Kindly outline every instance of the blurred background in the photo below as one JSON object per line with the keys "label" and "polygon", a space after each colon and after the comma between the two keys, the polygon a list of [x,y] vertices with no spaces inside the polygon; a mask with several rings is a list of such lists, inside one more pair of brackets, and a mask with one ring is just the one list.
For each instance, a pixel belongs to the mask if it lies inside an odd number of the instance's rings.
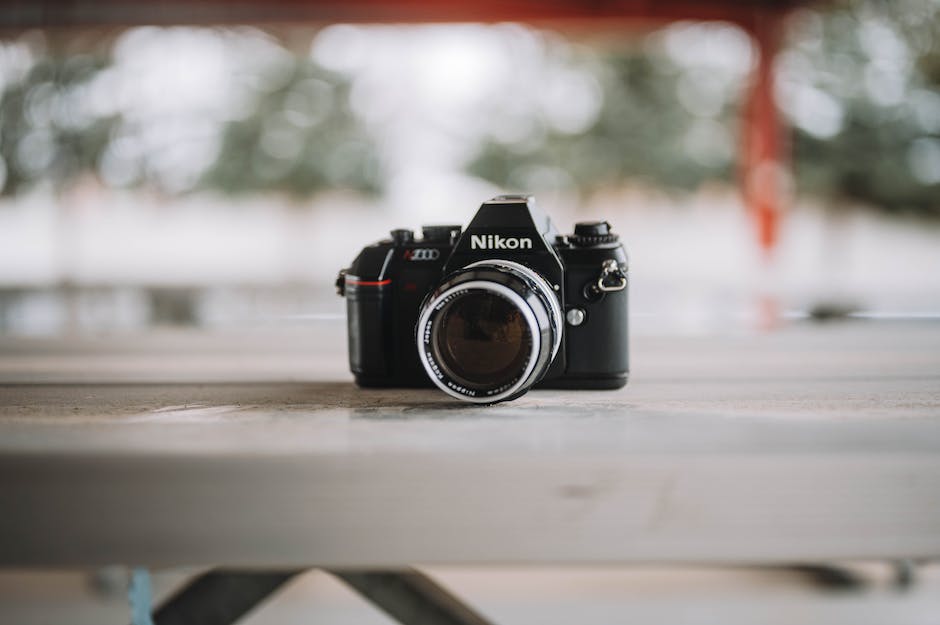
{"label": "blurred background", "polygon": [[[632,20],[389,25],[267,20],[261,3],[98,3],[72,25],[43,28],[28,2],[8,3],[0,19],[0,336],[28,356],[42,350],[20,337],[148,336],[159,343],[166,328],[188,330],[167,349],[203,349],[196,333],[327,325],[334,330],[329,349],[342,349],[345,303],[334,294],[333,280],[362,247],[395,228],[468,221],[482,201],[504,192],[531,192],[564,232],[577,220],[608,219],[630,250],[632,333],[701,334],[762,331],[807,320],[852,317],[913,320],[940,319],[940,0],[695,3],[699,5],[782,6],[786,14],[770,38],[772,81],[764,83],[779,108],[779,132],[761,167],[747,136],[761,53],[755,34],[730,21]],[[632,569],[444,569],[433,572],[499,621],[554,623],[592,622],[743,623],[936,623],[940,567],[920,567],[921,584],[906,594],[905,567],[871,562],[837,572],[659,567]],[[0,571],[0,612],[11,622],[126,622],[126,569],[92,571]],[[296,581],[285,598],[248,622],[390,623],[322,572]],[[171,8],[198,23],[223,4],[250,16],[227,26],[130,26]],[[158,598],[183,582],[185,571],[155,572]],[[7,376],[33,376],[21,358],[8,365]],[[67,11],[70,2],[44,1],[44,9]],[[772,199],[761,200],[764,179],[771,180]],[[292,353],[309,350],[289,337]]]}
{"label": "blurred background", "polygon": [[783,22],[774,89],[784,125],[776,235],[763,243],[740,191],[744,104],[758,56],[752,36],[732,23],[675,21],[640,24],[484,24],[173,27],[86,26],[6,29],[0,44],[0,334],[49,335],[143,331],[156,325],[212,328],[307,323],[341,319],[344,303],[333,295],[332,280],[363,246],[394,228],[467,221],[482,201],[501,192],[531,192],[564,232],[578,219],[607,218],[631,250],[632,309],[636,331],[711,332],[767,325],[767,301],[776,320],[857,312],[874,316],[930,317],[940,306],[940,1],[907,0],[902,4],[860,0],[798,7]]}

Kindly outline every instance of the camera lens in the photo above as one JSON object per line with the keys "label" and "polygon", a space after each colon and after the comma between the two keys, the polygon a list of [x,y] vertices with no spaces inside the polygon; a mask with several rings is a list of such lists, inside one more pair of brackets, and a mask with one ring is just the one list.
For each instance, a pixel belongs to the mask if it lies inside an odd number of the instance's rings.
{"label": "camera lens", "polygon": [[555,355],[561,340],[561,310],[553,290],[543,278],[529,268],[510,261],[492,260],[472,264],[450,275],[428,298],[420,314],[417,335],[419,354],[429,376],[442,390],[458,398],[479,403],[492,403],[515,397],[523,393],[543,376]]}
{"label": "camera lens", "polygon": [[441,313],[441,321],[433,341],[433,348],[436,358],[447,371],[462,383],[471,388],[484,388],[500,382],[520,370],[529,353],[532,337],[520,310],[510,301],[492,292],[481,290],[471,291],[449,303]]}

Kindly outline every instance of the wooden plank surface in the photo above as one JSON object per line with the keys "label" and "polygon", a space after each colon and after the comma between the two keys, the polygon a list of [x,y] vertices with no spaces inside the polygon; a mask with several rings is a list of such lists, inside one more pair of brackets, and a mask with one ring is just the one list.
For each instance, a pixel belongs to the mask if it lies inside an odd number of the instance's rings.
{"label": "wooden plank surface", "polygon": [[768,335],[731,334],[720,337],[640,336],[634,342],[632,383],[617,392],[536,391],[514,402],[486,408],[463,405],[431,390],[362,391],[347,380],[341,324],[248,333],[165,332],[139,337],[60,341],[3,339],[0,350],[0,565],[73,566],[112,563],[163,565],[317,565],[672,562],[745,563],[940,556],[940,324],[857,323],[827,326],[793,326]]}

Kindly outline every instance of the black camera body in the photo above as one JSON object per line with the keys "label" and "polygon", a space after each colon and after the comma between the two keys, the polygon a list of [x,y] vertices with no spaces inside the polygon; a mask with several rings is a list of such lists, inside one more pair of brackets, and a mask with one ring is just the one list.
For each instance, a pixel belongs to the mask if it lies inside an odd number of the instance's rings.
{"label": "black camera body", "polygon": [[627,253],[606,222],[577,223],[573,235],[559,236],[550,220],[537,209],[531,196],[500,196],[484,203],[464,232],[460,226],[425,226],[419,240],[411,230],[394,230],[391,237],[365,247],[348,268],[341,271],[336,287],[347,298],[349,362],[357,383],[364,387],[438,387],[454,397],[477,403],[492,403],[516,398],[530,388],[613,389],[626,385],[629,370],[628,339]]}

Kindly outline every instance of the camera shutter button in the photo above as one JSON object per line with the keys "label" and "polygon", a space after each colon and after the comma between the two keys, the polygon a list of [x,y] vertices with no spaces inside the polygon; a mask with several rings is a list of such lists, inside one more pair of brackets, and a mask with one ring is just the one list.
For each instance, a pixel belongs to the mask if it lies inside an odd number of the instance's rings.
{"label": "camera shutter button", "polygon": [[413,242],[414,238],[414,232],[409,229],[396,229],[391,231],[390,230],[391,238],[395,245],[404,245]]}

